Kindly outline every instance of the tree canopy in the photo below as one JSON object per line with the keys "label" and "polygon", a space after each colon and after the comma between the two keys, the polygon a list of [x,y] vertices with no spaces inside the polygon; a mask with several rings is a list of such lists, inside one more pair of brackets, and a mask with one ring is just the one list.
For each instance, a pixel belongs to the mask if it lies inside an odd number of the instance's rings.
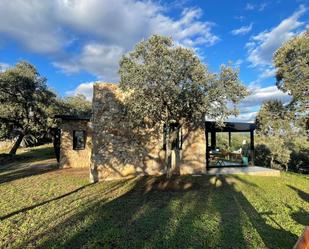
{"label": "tree canopy", "polygon": [[3,138],[8,138],[18,137],[10,153],[15,154],[18,147],[24,137],[29,135],[34,136],[41,133],[47,129],[48,125],[48,116],[50,105],[55,101],[56,95],[51,91],[47,87],[45,78],[40,76],[35,67],[27,62],[23,61],[18,63],[15,67],[10,68],[5,71],[0,73],[0,122],[1,120],[0,135]]}
{"label": "tree canopy", "polygon": [[58,99],[58,104],[56,108],[57,111],[54,111],[58,114],[73,115],[85,117],[90,117],[92,112],[92,103],[86,99],[85,95],[81,94],[78,94],[74,96],[68,96],[62,99]]}
{"label": "tree canopy", "polygon": [[293,116],[291,112],[288,112],[287,108],[283,104],[280,100],[270,100],[263,103],[256,117],[257,132],[263,135],[267,136],[285,134],[290,132],[291,128],[292,116]]}
{"label": "tree canopy", "polygon": [[274,64],[277,69],[276,76],[277,81],[276,82],[278,88],[288,93],[292,96],[292,101],[290,105],[292,107],[299,112],[303,112],[308,111],[309,107],[309,29],[307,31],[295,37],[287,42],[276,51],[274,55]]}
{"label": "tree canopy", "polygon": [[276,163],[287,170],[291,152],[288,147],[289,139],[292,129],[292,120],[291,114],[281,101],[277,100],[270,100],[263,103],[256,117],[257,132],[260,136],[260,143],[262,142],[263,146],[260,144],[257,146],[258,150],[258,153],[262,155],[266,153],[265,149],[269,150],[270,162],[270,167],[276,167]]}
{"label": "tree canopy", "polygon": [[[195,54],[193,50],[179,46],[175,46],[171,38],[155,35],[146,40],[138,43],[133,51],[123,57],[120,62],[120,87],[128,93],[127,102],[128,110],[128,114],[137,125],[145,124],[145,119],[153,125],[155,123],[188,122],[202,124],[206,115],[212,118],[219,118],[223,119],[229,115],[238,113],[235,106],[239,101],[247,95],[246,89],[241,83],[238,77],[238,71],[226,66],[222,65],[219,73],[210,73],[207,68]],[[233,108],[229,108],[230,104],[235,104]]]}

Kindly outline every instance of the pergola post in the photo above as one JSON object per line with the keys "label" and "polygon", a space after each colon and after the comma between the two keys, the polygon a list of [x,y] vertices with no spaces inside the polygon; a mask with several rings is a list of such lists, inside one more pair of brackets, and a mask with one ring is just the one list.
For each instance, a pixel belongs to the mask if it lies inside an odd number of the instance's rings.
{"label": "pergola post", "polygon": [[217,131],[213,130],[211,132],[211,149],[214,149],[212,150],[216,149],[216,132]]}
{"label": "pergola post", "polygon": [[228,135],[228,146],[230,150],[231,147],[231,133],[229,130]]}
{"label": "pergola post", "polygon": [[208,132],[206,126],[205,127],[205,132],[206,148],[206,172],[209,168],[209,145]]}
{"label": "pergola post", "polygon": [[250,161],[251,165],[254,165],[254,130],[250,130]]}

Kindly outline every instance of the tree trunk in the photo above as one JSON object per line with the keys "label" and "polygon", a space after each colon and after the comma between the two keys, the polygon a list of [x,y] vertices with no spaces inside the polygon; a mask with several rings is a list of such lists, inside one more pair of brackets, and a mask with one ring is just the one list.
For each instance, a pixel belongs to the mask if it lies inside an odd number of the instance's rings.
{"label": "tree trunk", "polygon": [[21,133],[18,137],[9,153],[11,155],[15,155],[17,150],[19,147],[24,137],[24,134]]}
{"label": "tree trunk", "polygon": [[170,156],[171,152],[170,147],[170,139],[169,128],[167,128],[166,135],[166,142],[165,159],[165,172],[167,176],[167,178],[170,178],[171,177],[170,170]]}

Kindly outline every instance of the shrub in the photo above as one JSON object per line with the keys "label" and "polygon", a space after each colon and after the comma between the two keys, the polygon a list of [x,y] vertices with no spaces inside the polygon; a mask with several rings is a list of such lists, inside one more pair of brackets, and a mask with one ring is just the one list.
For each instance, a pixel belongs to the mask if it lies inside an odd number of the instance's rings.
{"label": "shrub", "polygon": [[255,164],[259,166],[271,167],[270,162],[271,164],[271,150],[264,144],[258,144],[255,148]]}

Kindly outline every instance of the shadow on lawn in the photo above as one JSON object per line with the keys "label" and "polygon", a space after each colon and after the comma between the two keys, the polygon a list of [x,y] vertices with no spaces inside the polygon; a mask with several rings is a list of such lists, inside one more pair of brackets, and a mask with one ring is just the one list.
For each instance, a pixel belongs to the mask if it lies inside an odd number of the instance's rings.
{"label": "shadow on lawn", "polygon": [[[296,222],[305,226],[308,226],[309,222],[309,215],[307,211],[302,207],[298,207],[298,211],[296,212],[294,211],[291,215],[292,217]],[[286,185],[290,188],[294,190],[303,201],[308,202],[309,202],[309,194],[293,186],[289,185]],[[288,205],[286,206],[292,210],[294,209],[290,206]]]}
{"label": "shadow on lawn", "polygon": [[81,190],[93,184],[91,183],[78,188],[72,191],[56,197],[31,206],[20,209],[6,215],[0,217],[0,221],[2,221],[11,217],[18,214],[23,213],[27,211],[29,211],[33,209],[41,206],[51,202],[54,201],[58,200],[73,194],[76,193]]}
{"label": "shadow on lawn", "polygon": [[28,166],[27,165],[23,168],[19,169],[18,168],[13,169],[11,168],[7,170],[7,172],[0,174],[0,184],[28,177],[42,174],[53,171],[58,170],[58,166],[55,162],[54,164],[50,164],[46,165],[46,164],[31,166],[32,165]]}
{"label": "shadow on lawn", "polygon": [[[256,241],[257,234],[251,234],[255,229],[267,248],[291,248],[297,239],[295,235],[281,228],[275,228],[267,224],[263,218],[241,192],[237,191],[234,185],[236,181],[242,181],[242,178],[230,177],[220,177],[216,178],[202,177],[179,177],[167,180],[163,177],[156,178],[146,177],[135,181],[135,185],[131,190],[119,197],[106,203],[99,201],[94,202],[82,211],[65,220],[58,225],[40,235],[34,240],[27,241],[21,246],[26,247],[29,243],[40,248],[98,248],[239,248],[264,247]],[[38,238],[42,239],[39,244],[35,244]],[[244,230],[249,226],[250,230]]]}
{"label": "shadow on lawn", "polygon": [[0,156],[3,155],[5,156],[1,162],[0,168],[0,172],[7,169],[8,167],[14,163],[34,162],[43,160],[56,158],[55,156],[54,149],[51,147],[32,147],[34,148],[29,148],[29,150],[15,155],[4,154],[0,154]]}
{"label": "shadow on lawn", "polygon": [[306,202],[309,202],[309,193],[307,193],[293,186],[289,185],[287,185],[287,186],[297,192],[298,196]]}
{"label": "shadow on lawn", "polygon": [[[56,162],[43,162],[46,160],[55,158],[54,152],[52,148],[46,147],[41,148],[37,148],[17,155],[12,157],[8,162],[3,165],[0,165],[0,184],[2,183],[9,182],[15,180],[45,173],[58,169],[58,166]],[[42,160],[42,163],[35,163]]]}

